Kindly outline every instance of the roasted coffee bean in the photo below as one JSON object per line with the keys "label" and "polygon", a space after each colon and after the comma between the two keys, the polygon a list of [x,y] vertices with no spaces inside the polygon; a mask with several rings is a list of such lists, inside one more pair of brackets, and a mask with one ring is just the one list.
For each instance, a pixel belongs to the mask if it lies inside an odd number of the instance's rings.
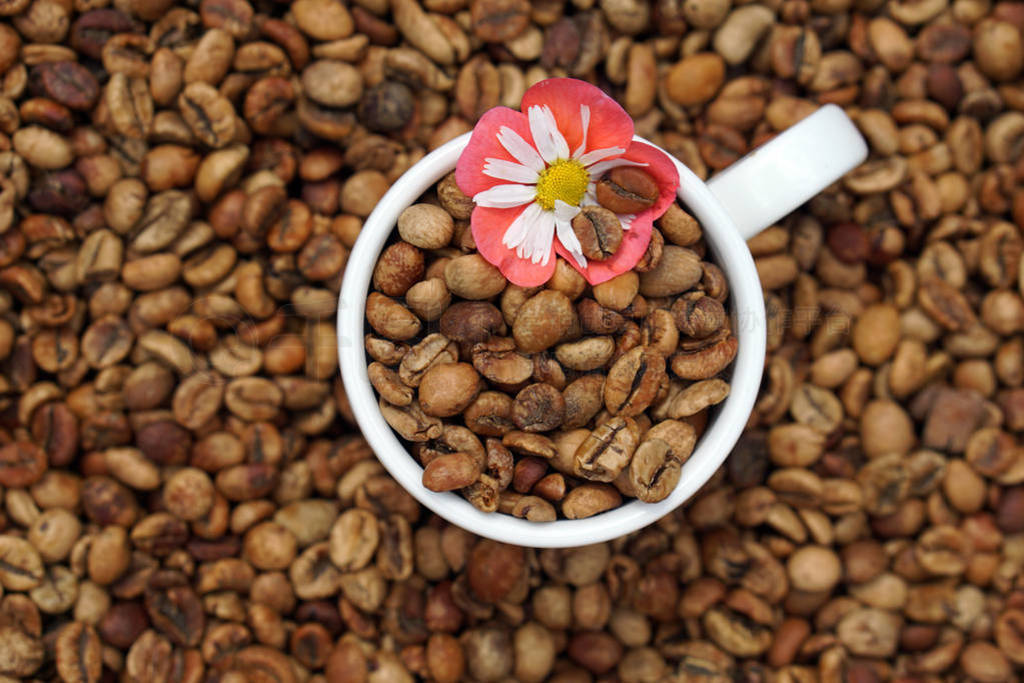
{"label": "roasted coffee bean", "polygon": [[674,420],[664,420],[647,431],[639,445],[629,465],[629,481],[638,498],[646,502],[659,502],[669,496],[675,488],[681,475],[681,467],[689,457],[694,447],[696,436],[694,429],[687,423]]}
{"label": "roasted coffee bean", "polygon": [[95,60],[100,60],[103,47],[112,35],[133,32],[140,32],[142,27],[125,14],[115,9],[103,8],[86,11],[71,24],[70,37],[70,43],[75,50]]}
{"label": "roasted coffee bean", "polygon": [[513,340],[506,338],[495,338],[488,342],[474,345],[472,352],[473,365],[482,376],[491,383],[501,386],[515,386],[527,381],[533,373],[534,366],[529,357],[517,351]]}
{"label": "roasted coffee bean", "polygon": [[637,447],[639,428],[630,417],[617,416],[609,420],[589,434],[576,451],[574,458],[574,473],[589,480],[607,482],[613,481],[629,464]]}
{"label": "roasted coffee bean", "polygon": [[440,318],[440,332],[446,337],[460,343],[471,344],[488,341],[492,335],[504,333],[506,328],[500,311],[492,304],[485,302],[458,302],[448,307]]}
{"label": "roasted coffee bean", "polygon": [[360,102],[358,109],[360,119],[370,130],[385,133],[401,129],[407,125],[413,116],[415,104],[412,92],[405,84],[390,80],[386,80],[366,90]]}
{"label": "roasted coffee bean", "polygon": [[700,339],[706,338],[716,333],[726,322],[726,313],[721,303],[711,297],[697,295],[677,299],[672,308],[672,312],[679,331],[688,336]]}
{"label": "roasted coffee bean", "polygon": [[605,407],[613,414],[625,416],[634,416],[644,411],[653,402],[665,377],[665,358],[651,348],[636,347],[621,356],[610,369],[604,387]]}
{"label": "roasted coffee bean", "polygon": [[444,363],[431,366],[424,374],[419,386],[418,394],[422,408],[426,414],[436,417],[448,417],[460,413],[475,399],[481,388],[480,377],[472,365],[464,363]]}
{"label": "roasted coffee bean", "polygon": [[229,101],[217,93],[212,87],[204,83],[191,83],[185,87],[178,99],[178,106],[185,121],[190,127],[194,135],[205,144],[213,148],[222,148],[232,142],[235,134],[236,115]]}
{"label": "roasted coffee bean", "polygon": [[653,178],[643,170],[630,166],[621,166],[613,169],[596,183],[596,198],[600,205],[616,214],[633,214],[638,213],[654,205],[659,195],[659,189]]}
{"label": "roasted coffee bean", "polygon": [[554,345],[569,329],[573,323],[574,313],[570,300],[559,291],[545,290],[527,300],[520,308],[515,318],[512,331],[515,341],[523,351],[530,352],[542,351]]}
{"label": "roasted coffee bean", "polygon": [[13,442],[0,448],[0,483],[9,487],[26,487],[38,481],[47,469],[47,454],[43,449],[31,442]]}
{"label": "roasted coffee bean", "polygon": [[560,426],[564,418],[565,412],[565,402],[561,393],[554,387],[546,383],[535,383],[526,387],[516,395],[512,405],[511,418],[518,429],[531,432],[540,432],[553,430]]}
{"label": "roasted coffee bean", "polygon": [[102,647],[101,642],[94,628],[90,625],[75,621],[65,626],[61,629],[56,641],[56,666],[62,681],[99,681],[102,670]]}
{"label": "roasted coffee bean", "polygon": [[585,207],[572,221],[573,231],[579,241],[584,256],[588,259],[599,261],[605,260],[614,254],[618,249],[621,243],[623,235],[621,225],[615,213],[603,207]]}
{"label": "roasted coffee bean", "polygon": [[473,483],[479,478],[480,472],[477,462],[470,454],[461,452],[439,455],[429,462],[424,469],[423,476],[423,486],[432,491],[449,491],[466,487]]}
{"label": "roasted coffee bean", "polygon": [[93,73],[79,63],[68,61],[47,62],[39,66],[37,74],[42,88],[48,97],[72,109],[79,110],[89,110],[96,102],[100,93],[100,86]]}
{"label": "roasted coffee bean", "polygon": [[3,559],[0,569],[0,584],[9,591],[28,591],[40,585],[44,579],[44,568],[38,551],[26,540],[12,536],[5,536],[0,539],[0,555]]}
{"label": "roasted coffee bean", "polygon": [[173,642],[183,646],[193,646],[197,645],[203,633],[205,619],[200,600],[181,574],[171,571],[155,572],[149,579],[145,591],[145,606],[150,620],[157,629],[164,634]]}
{"label": "roasted coffee bean", "polygon": [[614,488],[607,484],[587,483],[576,487],[569,492],[561,504],[562,513],[568,519],[581,519],[599,514],[618,506],[621,502],[621,496]]}
{"label": "roasted coffee bean", "polygon": [[694,380],[706,379],[717,374],[727,367],[735,357],[738,347],[738,342],[735,337],[730,336],[698,350],[677,352],[671,359],[671,371],[681,378]]}

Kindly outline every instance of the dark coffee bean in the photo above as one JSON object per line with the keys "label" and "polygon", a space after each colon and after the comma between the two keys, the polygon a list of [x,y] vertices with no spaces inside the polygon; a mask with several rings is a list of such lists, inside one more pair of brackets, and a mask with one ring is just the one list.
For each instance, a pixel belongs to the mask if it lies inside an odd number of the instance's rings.
{"label": "dark coffee bean", "polygon": [[728,469],[730,481],[738,487],[745,488],[761,484],[765,479],[770,464],[767,448],[767,437],[764,431],[748,431],[741,436],[726,463]]}
{"label": "dark coffee bean", "polygon": [[137,446],[147,458],[161,465],[182,465],[187,463],[192,444],[191,434],[185,429],[174,422],[167,420],[147,424],[136,433],[135,441]]}
{"label": "dark coffee bean", "polygon": [[88,477],[83,483],[81,493],[82,507],[88,518],[101,525],[105,526],[115,524],[126,527],[130,526],[135,520],[137,512],[137,506],[134,495],[128,488],[109,477],[103,476]]}
{"label": "dark coffee bean", "polygon": [[81,110],[90,110],[99,98],[100,88],[98,80],[87,68],[76,62],[66,61],[44,63],[37,68],[37,76],[43,92],[52,99],[72,109]]}
{"label": "dark coffee bean", "polygon": [[32,436],[45,452],[49,454],[50,464],[55,467],[61,467],[70,464],[77,451],[78,441],[78,419],[64,402],[50,402],[37,409],[33,415],[31,429]]}
{"label": "dark coffee bean", "polygon": [[547,29],[540,61],[545,68],[559,67],[568,68],[575,62],[580,49],[580,33],[575,22],[568,17],[564,17]]}
{"label": "dark coffee bean", "polygon": [[88,11],[78,17],[71,27],[70,36],[71,46],[77,51],[98,62],[101,58],[103,47],[113,35],[132,32],[137,33],[142,32],[142,26],[117,9],[103,8]]}
{"label": "dark coffee bean", "polygon": [[9,487],[26,487],[36,482],[47,469],[47,453],[37,445],[27,441],[21,441],[8,444],[0,449],[0,484]]}
{"label": "dark coffee bean", "polygon": [[21,103],[20,112],[23,124],[37,124],[65,134],[71,131],[74,125],[73,115],[70,109],[57,101],[46,98],[32,98]]}
{"label": "dark coffee bean", "polygon": [[485,42],[502,43],[511,40],[522,33],[528,25],[530,20],[530,3],[525,0],[474,0],[471,4],[470,9],[474,35]]}
{"label": "dark coffee bean", "polygon": [[149,619],[142,605],[137,602],[117,602],[109,608],[100,621],[97,626],[100,636],[107,642],[117,648],[126,649],[130,648],[135,641],[149,626]]}
{"label": "dark coffee bean", "polygon": [[271,76],[257,81],[248,91],[244,101],[243,110],[245,118],[255,132],[262,134],[270,134],[281,117],[292,105],[295,99],[294,88],[290,80],[276,76]]}
{"label": "dark coffee bean", "polygon": [[389,132],[403,128],[411,119],[414,109],[414,99],[411,91],[406,85],[393,81],[385,81],[365,91],[359,105],[358,110],[360,119],[369,129],[379,132]]}
{"label": "dark coffee bean", "polygon": [[860,263],[868,257],[871,247],[867,233],[860,225],[850,222],[844,222],[832,226],[827,233],[827,244],[836,258],[845,263]]}
{"label": "dark coffee bean", "polygon": [[440,318],[440,332],[446,337],[457,342],[469,345],[488,341],[492,335],[504,333],[506,327],[501,312],[492,304],[485,302],[460,302],[448,307]]}
{"label": "dark coffee bean", "polygon": [[27,199],[30,205],[37,211],[44,213],[53,213],[68,216],[74,216],[85,210],[89,204],[89,200],[84,179],[76,170],[70,168],[42,174],[35,179],[29,189]]}
{"label": "dark coffee bean", "polygon": [[214,540],[209,540],[198,538],[192,538],[186,544],[186,549],[192,557],[201,562],[208,562],[236,556],[241,548],[241,539],[236,536],[224,536]]}

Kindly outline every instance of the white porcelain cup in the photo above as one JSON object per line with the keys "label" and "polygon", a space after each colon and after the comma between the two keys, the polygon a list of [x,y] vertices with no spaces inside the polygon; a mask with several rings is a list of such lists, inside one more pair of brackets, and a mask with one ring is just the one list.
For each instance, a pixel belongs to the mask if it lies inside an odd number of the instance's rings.
{"label": "white porcelain cup", "polygon": [[759,390],[765,356],[766,324],[763,297],[755,266],[745,240],[777,221],[861,163],[867,156],[866,143],[841,108],[828,104],[704,183],[679,161],[674,159],[680,178],[678,197],[701,224],[714,261],[723,269],[730,287],[729,301],[739,348],[730,375],[731,394],[717,408],[690,458],[683,465],[679,483],[671,495],[657,504],[629,501],[618,508],[590,518],[537,523],[500,513],[482,513],[455,492],[431,492],[422,485],[422,468],[403,446],[380,413],[377,398],[368,378],[363,338],[365,305],[375,261],[396,225],[399,214],[448,173],[452,171],[471,134],[459,136],[422,158],[391,187],[366,221],[349,258],[339,298],[337,328],[340,369],[352,410],[364,435],[385,468],[418,501],[448,521],[481,536],[516,545],[539,547],[570,547],[600,542],[633,532],[663,517],[691,497],[713,474],[729,454],[744,428]]}

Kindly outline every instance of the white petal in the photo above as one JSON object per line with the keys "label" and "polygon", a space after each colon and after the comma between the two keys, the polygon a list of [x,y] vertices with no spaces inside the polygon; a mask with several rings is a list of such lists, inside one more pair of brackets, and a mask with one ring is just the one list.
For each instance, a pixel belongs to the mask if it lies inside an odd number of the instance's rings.
{"label": "white petal", "polygon": [[502,242],[506,247],[520,249],[529,234],[536,229],[537,223],[543,210],[540,206],[535,203],[531,203],[516,218],[509,226],[503,236]]}
{"label": "white petal", "polygon": [[539,176],[537,172],[526,166],[518,163],[500,159],[492,158],[487,158],[483,171],[484,174],[497,179],[509,181],[517,183],[536,184]]}
{"label": "white petal", "polygon": [[580,144],[573,153],[573,158],[579,158],[580,156],[586,149],[590,119],[590,109],[588,105],[580,105],[580,111],[582,134],[582,139]]}
{"label": "white petal", "polygon": [[622,214],[618,216],[621,226],[624,231],[628,231],[631,227],[631,223],[635,220],[636,216],[635,214]]}
{"label": "white petal", "polygon": [[579,160],[585,167],[589,166],[609,157],[623,154],[626,149],[619,147],[613,147],[589,151],[582,155]]}
{"label": "white petal", "polygon": [[557,220],[571,221],[580,212],[580,208],[577,206],[573,206],[557,198],[555,202],[554,212]]}
{"label": "white petal", "polygon": [[606,172],[614,168],[621,166],[647,166],[647,163],[635,162],[619,158],[606,161],[601,161],[587,168],[592,177],[598,178]]}
{"label": "white petal", "polygon": [[524,251],[524,256],[530,259],[532,263],[546,265],[550,258],[551,248],[555,226],[555,218],[553,212],[543,211],[528,239],[528,247]]}
{"label": "white petal", "polygon": [[569,157],[568,145],[558,128],[552,112],[548,106],[533,106],[528,109],[528,119],[534,142],[541,157],[549,164],[559,159],[565,159]]}
{"label": "white petal", "polygon": [[522,205],[533,201],[536,195],[536,190],[535,186],[515,184],[501,184],[476,194],[473,198],[474,202],[479,206],[495,208],[510,208]]}
{"label": "white petal", "polygon": [[502,126],[497,135],[498,142],[518,161],[525,166],[539,173],[545,168],[545,163],[534,147],[527,142],[514,130],[506,126]]}
{"label": "white petal", "polygon": [[582,269],[587,267],[587,260],[583,254],[581,245],[571,226],[571,218],[567,218],[570,212],[564,210],[560,212],[558,204],[560,203],[569,209],[575,214],[579,212],[578,207],[573,207],[563,202],[556,201],[555,216],[555,223],[558,239]]}

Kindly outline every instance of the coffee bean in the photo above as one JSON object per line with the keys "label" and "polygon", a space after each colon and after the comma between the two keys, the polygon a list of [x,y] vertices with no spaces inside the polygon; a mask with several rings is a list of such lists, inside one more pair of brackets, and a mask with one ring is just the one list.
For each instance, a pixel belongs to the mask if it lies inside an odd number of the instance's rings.
{"label": "coffee bean", "polygon": [[492,304],[484,302],[458,302],[448,307],[440,318],[440,332],[446,337],[457,342],[465,344],[472,344],[488,341],[493,334],[502,334],[506,331],[505,324],[500,311]]}
{"label": "coffee bean", "polygon": [[562,502],[561,509],[567,519],[581,519],[593,516],[618,506],[621,502],[621,496],[614,488],[606,484],[592,483],[578,486],[570,491]]}
{"label": "coffee bean", "polygon": [[596,197],[600,205],[616,214],[633,214],[638,213],[652,206],[659,196],[659,189],[653,178],[643,170],[628,166],[621,166],[613,169],[596,183]]}
{"label": "coffee bean", "polygon": [[161,571],[153,574],[147,583],[144,597],[146,610],[153,625],[173,642],[183,646],[193,646],[198,644],[205,625],[205,618],[199,598],[189,586],[186,577],[174,571]]}
{"label": "coffee bean", "polygon": [[401,129],[409,122],[413,114],[414,104],[412,93],[405,84],[394,81],[385,81],[366,90],[359,104],[358,110],[360,119],[371,130],[384,133]]}
{"label": "coffee bean", "polygon": [[100,60],[103,47],[112,36],[118,34],[141,31],[141,26],[119,10],[106,8],[88,10],[82,14],[71,24],[70,41],[73,48],[92,59]]}
{"label": "coffee bean", "polygon": [[613,255],[618,249],[623,236],[622,229],[617,216],[611,211],[602,207],[586,207],[572,220],[572,228],[581,245],[584,256],[588,259],[602,261]]}
{"label": "coffee bean", "polygon": [[528,299],[523,305],[516,316],[512,331],[516,342],[522,350],[529,352],[541,351],[554,345],[566,332],[573,323],[574,312],[570,301],[564,294],[550,290],[545,290]]}
{"label": "coffee bean", "polygon": [[423,476],[423,486],[432,491],[449,491],[466,487],[475,482],[480,474],[477,464],[469,453],[457,452],[438,456],[429,462],[424,469]]}
{"label": "coffee bean", "polygon": [[107,84],[104,95],[106,107],[110,110],[112,122],[119,133],[129,138],[143,139],[149,132],[153,124],[154,108],[152,99],[145,80],[137,77],[131,79],[123,73],[114,73]]}
{"label": "coffee bean", "polygon": [[44,579],[44,568],[38,551],[26,540],[11,536],[5,536],[0,539],[0,582],[7,590],[18,591],[28,591],[41,584]]}
{"label": "coffee bean", "polygon": [[629,478],[638,498],[646,502],[658,502],[669,496],[675,488],[680,478],[682,464],[688,459],[693,449],[696,435],[692,427],[686,423],[673,420],[666,420],[651,428],[644,436],[629,466]]}
{"label": "coffee bean", "polygon": [[624,416],[634,416],[644,411],[654,399],[665,376],[665,360],[662,355],[652,350],[641,347],[636,347],[619,358],[609,371],[604,390],[605,405],[611,413]]}
{"label": "coffee bean", "polygon": [[594,430],[579,447],[575,454],[574,470],[577,475],[593,481],[611,482],[630,462],[637,447],[639,430],[632,418],[617,416]]}
{"label": "coffee bean", "polygon": [[437,417],[448,417],[459,413],[469,405],[480,391],[481,385],[480,378],[473,366],[466,363],[445,363],[431,366],[423,376],[419,386],[420,402],[426,414]]}
{"label": "coffee bean", "polygon": [[62,680],[87,682],[99,680],[102,668],[101,649],[101,642],[92,626],[78,622],[72,622],[61,629],[56,641],[56,652],[57,670]]}
{"label": "coffee bean", "polygon": [[182,116],[196,137],[211,148],[222,148],[234,141],[237,114],[229,101],[218,93],[212,86],[201,82],[188,84],[178,98],[178,106]]}
{"label": "coffee bean", "polygon": [[480,39],[487,42],[501,43],[513,39],[525,29],[529,21],[529,4],[522,0],[474,0],[470,7],[471,17],[474,34]]}
{"label": "coffee bean", "polygon": [[89,110],[96,102],[100,93],[100,86],[92,72],[76,62],[66,61],[43,63],[36,70],[43,91],[52,99],[74,110]]}

